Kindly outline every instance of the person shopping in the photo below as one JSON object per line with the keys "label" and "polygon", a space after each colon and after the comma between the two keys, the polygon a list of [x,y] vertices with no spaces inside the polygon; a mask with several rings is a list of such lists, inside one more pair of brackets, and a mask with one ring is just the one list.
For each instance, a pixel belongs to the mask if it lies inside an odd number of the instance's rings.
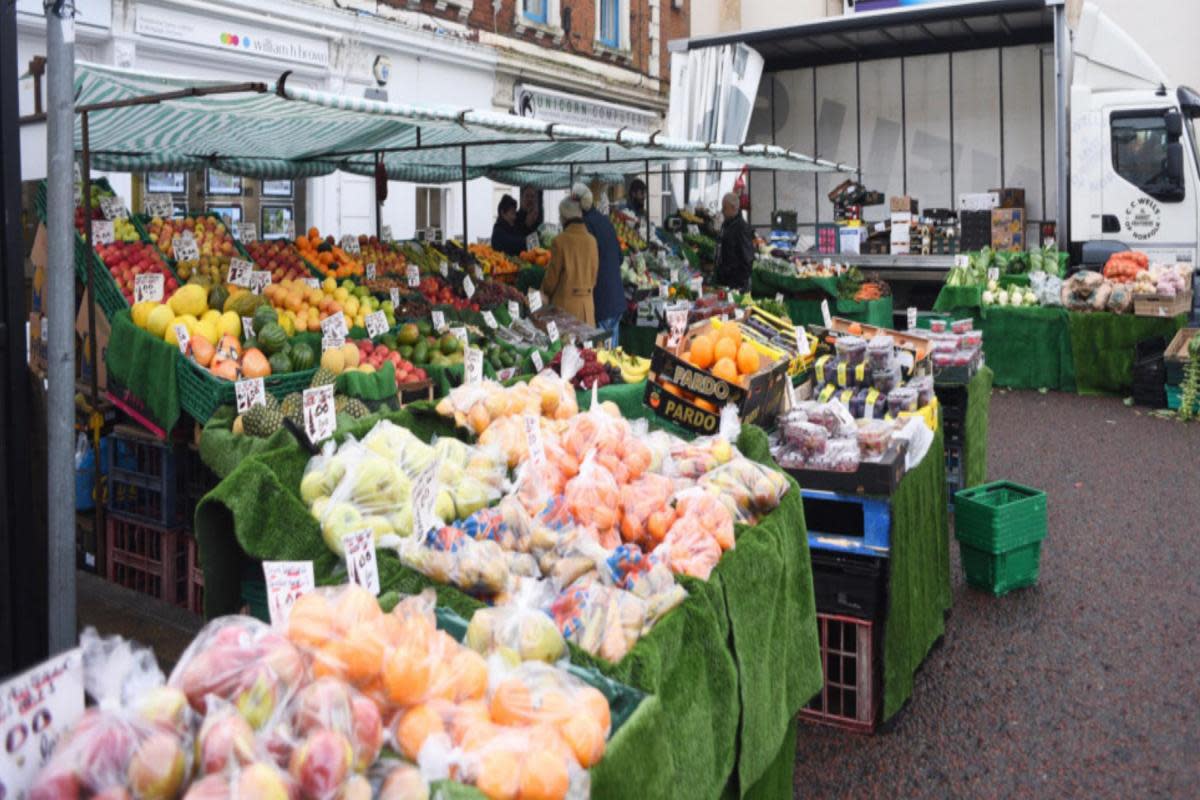
{"label": "person shopping", "polygon": [[583,212],[579,201],[570,195],[560,202],[559,212],[562,231],[551,243],[551,256],[540,290],[550,303],[591,326],[596,324],[593,294],[599,268],[599,254],[596,240],[588,231],[583,221]]}
{"label": "person shopping", "polygon": [[625,295],[620,272],[622,258],[619,240],[611,220],[594,207],[594,199],[591,191],[584,183],[576,183],[572,189],[572,196],[579,201],[583,214],[583,221],[588,231],[596,240],[598,251],[598,269],[593,298],[596,326],[610,334],[610,348],[616,348],[619,343],[619,326],[626,307]]}
{"label": "person shopping", "polygon": [[517,201],[510,195],[506,194],[500,200],[497,219],[494,225],[491,237],[491,245],[493,249],[512,257],[518,257],[525,248],[526,239],[517,225],[518,213]]}
{"label": "person shopping", "polygon": [[740,213],[740,200],[736,194],[728,193],[723,197],[722,206],[723,222],[720,231],[716,254],[715,283],[720,286],[744,292],[748,291],[754,257],[753,235],[750,227]]}

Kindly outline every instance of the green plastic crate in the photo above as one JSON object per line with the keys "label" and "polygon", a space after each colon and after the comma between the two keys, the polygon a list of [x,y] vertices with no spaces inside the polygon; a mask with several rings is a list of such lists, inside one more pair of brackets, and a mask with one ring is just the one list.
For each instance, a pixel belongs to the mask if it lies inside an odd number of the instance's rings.
{"label": "green plastic crate", "polygon": [[[1178,410],[1182,404],[1182,390],[1181,386],[1168,384],[1166,387],[1166,396],[1167,408],[1171,410]],[[1200,400],[1197,400],[1193,406],[1196,413],[1200,413]]]}
{"label": "green plastic crate", "polygon": [[968,585],[991,592],[994,596],[1000,596],[1016,589],[1034,585],[1037,581],[1039,570],[1041,541],[1036,541],[999,554],[977,549],[960,540],[960,558]]}
{"label": "green plastic crate", "polygon": [[997,481],[957,492],[955,496],[955,535],[958,540],[980,550],[992,553],[1002,553],[1045,538],[1047,509],[1045,492],[1008,481]]}
{"label": "green plastic crate", "polygon": [[[181,408],[202,425],[206,423],[220,406],[236,404],[234,383],[216,377],[188,358],[181,358],[177,363],[177,381]],[[269,376],[264,379],[264,387],[271,395],[281,400],[288,394],[308,388],[316,368]]]}

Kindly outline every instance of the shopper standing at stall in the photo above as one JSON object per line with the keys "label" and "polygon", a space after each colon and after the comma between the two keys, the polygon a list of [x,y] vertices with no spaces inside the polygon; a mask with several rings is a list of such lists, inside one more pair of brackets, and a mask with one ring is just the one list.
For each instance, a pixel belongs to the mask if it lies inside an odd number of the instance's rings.
{"label": "shopper standing at stall", "polygon": [[625,209],[632,213],[639,218],[644,218],[646,211],[647,185],[642,179],[634,179],[630,184]]}
{"label": "shopper standing at stall", "polygon": [[501,198],[498,208],[498,214],[491,236],[491,244],[492,248],[509,256],[516,257],[525,249],[525,238],[518,226],[518,202],[510,195],[506,194]]}
{"label": "shopper standing at stall", "polygon": [[562,232],[551,242],[551,257],[541,287],[541,292],[554,305],[590,325],[596,324],[593,294],[599,268],[599,253],[596,239],[589,233],[583,221],[583,212],[579,201],[572,194],[560,201],[559,210]]}
{"label": "shopper standing at stall", "polygon": [[748,292],[754,255],[753,235],[750,227],[741,214],[739,197],[732,192],[723,196],[722,205],[723,222],[720,230],[716,256],[715,283],[726,288]]}
{"label": "shopper standing at stall", "polygon": [[619,344],[619,328],[626,304],[620,271],[622,259],[619,240],[611,221],[594,207],[594,198],[590,189],[583,183],[576,183],[572,189],[572,196],[579,201],[583,214],[583,221],[588,231],[596,240],[599,259],[597,276],[593,297],[596,325],[610,334],[610,346],[614,348]]}
{"label": "shopper standing at stall", "polygon": [[544,222],[544,210],[542,206],[542,198],[541,191],[533,186],[523,186],[520,192],[520,208],[518,213],[517,226],[522,236],[527,237],[531,234],[538,233],[541,226]]}

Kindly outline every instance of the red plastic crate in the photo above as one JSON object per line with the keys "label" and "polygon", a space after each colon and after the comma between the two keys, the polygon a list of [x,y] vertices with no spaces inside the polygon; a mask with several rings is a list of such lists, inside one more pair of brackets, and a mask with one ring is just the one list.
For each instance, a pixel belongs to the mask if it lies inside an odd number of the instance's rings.
{"label": "red plastic crate", "polygon": [[204,616],[204,574],[200,563],[198,545],[193,535],[184,535],[187,551],[187,591],[186,606],[193,614]]}
{"label": "red plastic crate", "polygon": [[856,732],[871,733],[875,730],[878,714],[879,676],[874,635],[874,623],[851,617],[818,613],[817,619],[824,678],[824,684],[818,695],[800,713],[804,719]]}
{"label": "red plastic crate", "polygon": [[176,606],[186,606],[188,598],[187,580],[189,575],[186,539],[191,539],[179,529],[157,526],[110,512],[106,518],[106,568],[109,581]]}

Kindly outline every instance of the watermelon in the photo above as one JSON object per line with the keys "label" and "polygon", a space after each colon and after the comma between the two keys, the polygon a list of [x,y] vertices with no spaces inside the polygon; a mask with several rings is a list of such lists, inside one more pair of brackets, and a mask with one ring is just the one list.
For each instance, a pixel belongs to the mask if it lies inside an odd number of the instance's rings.
{"label": "watermelon", "polygon": [[292,372],[294,369],[293,359],[287,353],[281,351],[270,356],[269,361],[271,368],[272,374],[282,374]]}
{"label": "watermelon", "polygon": [[291,347],[290,354],[293,369],[297,371],[307,370],[313,368],[316,363],[316,356],[312,347],[306,342],[294,342]]}
{"label": "watermelon", "polygon": [[257,308],[253,315],[253,326],[255,331],[259,331],[270,323],[278,323],[278,315],[275,309],[268,305],[262,305]]}
{"label": "watermelon", "polygon": [[279,353],[286,348],[288,341],[287,334],[277,322],[268,322],[261,327],[258,326],[256,318],[255,331],[256,337],[263,352],[269,356]]}

